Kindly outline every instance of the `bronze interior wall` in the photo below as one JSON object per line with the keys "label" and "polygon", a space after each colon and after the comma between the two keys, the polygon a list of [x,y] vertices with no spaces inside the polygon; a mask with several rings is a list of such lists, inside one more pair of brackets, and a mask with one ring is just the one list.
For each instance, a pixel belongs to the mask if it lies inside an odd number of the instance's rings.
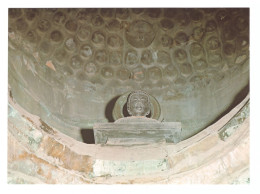
{"label": "bronze interior wall", "polygon": [[94,122],[112,122],[112,106],[118,96],[126,92],[137,89],[143,89],[158,99],[161,106],[165,121],[181,121],[183,126],[183,140],[195,134],[213,122],[241,101],[249,91],[249,9],[215,9],[162,9],[82,9],[9,9],[9,56],[9,84],[14,100],[30,112],[39,116],[45,122],[77,140],[84,141],[82,137],[84,129],[91,129]]}

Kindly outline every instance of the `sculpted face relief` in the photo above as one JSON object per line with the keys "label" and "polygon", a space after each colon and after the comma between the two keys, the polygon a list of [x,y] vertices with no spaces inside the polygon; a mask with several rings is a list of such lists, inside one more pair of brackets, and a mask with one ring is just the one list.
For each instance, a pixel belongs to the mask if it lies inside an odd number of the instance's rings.
{"label": "sculpted face relief", "polygon": [[149,96],[144,92],[142,91],[135,91],[130,94],[128,99],[127,106],[128,113],[132,116],[145,116],[149,114],[150,112],[151,107],[150,102]]}

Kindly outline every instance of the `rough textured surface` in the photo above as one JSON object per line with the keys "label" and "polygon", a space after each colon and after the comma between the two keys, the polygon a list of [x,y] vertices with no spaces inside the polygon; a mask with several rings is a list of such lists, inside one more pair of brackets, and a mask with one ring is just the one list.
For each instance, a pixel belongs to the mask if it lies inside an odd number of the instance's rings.
{"label": "rough textured surface", "polygon": [[[8,118],[8,183],[24,184],[46,183],[50,184],[63,183],[77,184],[90,183],[100,184],[167,183],[181,184],[186,183],[211,183],[237,184],[250,182],[249,169],[249,42],[249,9],[240,8],[230,9],[225,8],[213,9],[164,9],[160,8],[144,9],[71,9],[9,9],[8,52],[9,113]],[[113,122],[112,110],[120,95],[140,88],[158,99],[164,120],[168,122],[181,122],[183,130],[183,141],[173,144],[162,142],[152,143],[148,145],[122,146],[83,144],[83,129],[91,131],[94,123]]]}
{"label": "rough textured surface", "polygon": [[[146,122],[144,118],[143,121],[136,122],[136,120],[129,118],[125,118],[125,121],[122,123],[98,123],[93,126],[95,140],[95,144],[105,144],[112,139],[116,139],[120,141],[120,144],[124,144],[125,141],[129,145],[134,145],[137,143],[141,144],[154,143],[159,141],[163,141],[169,143],[177,143],[181,141],[180,136],[181,138],[181,123],[175,122],[166,122],[162,123],[156,122]],[[131,144],[131,139],[133,140]]]}
{"label": "rough textured surface", "polygon": [[219,134],[220,138],[224,141],[226,141],[227,138],[233,134],[236,130],[244,121],[246,119],[249,117],[250,107],[250,103],[249,103],[243,107],[236,116],[237,117],[232,118],[227,125],[226,125],[220,130]]}
{"label": "rough textured surface", "polygon": [[[117,183],[122,184],[145,183],[164,183],[185,184],[189,183],[226,184],[250,183],[249,172],[249,110],[247,107],[249,103],[249,96],[235,108],[217,122],[196,135],[175,145],[162,143],[129,147],[90,145],[79,142],[61,133],[54,128],[48,131],[43,129],[40,118],[27,112],[9,98],[8,159],[8,182],[17,184],[22,183],[68,183],[72,184],[93,183],[105,183],[110,184]],[[245,115],[243,122],[238,122],[236,130],[224,141],[220,138],[219,134],[224,128],[228,129],[234,121],[241,117],[241,115]]]}
{"label": "rough textured surface", "polygon": [[97,9],[9,9],[9,84],[11,88],[13,97],[20,105],[30,112],[39,116],[46,123],[57,128],[64,133],[82,142],[81,129],[91,129],[95,122],[111,122],[113,104],[118,96],[132,90],[143,89],[153,96],[159,101],[165,121],[173,122],[177,121],[183,124],[184,139],[197,133],[219,118],[225,111],[230,110],[248,93],[249,73],[249,9]]}

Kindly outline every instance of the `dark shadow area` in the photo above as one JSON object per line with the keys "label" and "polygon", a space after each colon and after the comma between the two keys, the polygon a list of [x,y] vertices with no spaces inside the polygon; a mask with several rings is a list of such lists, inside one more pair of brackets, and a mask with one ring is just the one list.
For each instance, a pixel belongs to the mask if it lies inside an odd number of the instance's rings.
{"label": "dark shadow area", "polygon": [[247,95],[248,94],[250,89],[249,84],[241,90],[235,97],[231,105],[222,113],[212,122],[208,125],[211,125],[216,122],[228,113],[243,100]]}
{"label": "dark shadow area", "polygon": [[105,109],[105,116],[108,120],[109,122],[113,122],[115,121],[112,114],[113,110],[114,107],[117,100],[120,96],[117,96],[115,97],[109,101]]}
{"label": "dark shadow area", "polygon": [[129,117],[130,116],[127,110],[127,103],[125,103],[125,105],[123,107],[123,113],[124,117]]}
{"label": "dark shadow area", "polygon": [[145,117],[151,118],[151,110],[150,113]]}
{"label": "dark shadow area", "polygon": [[94,133],[93,129],[81,129],[81,133],[82,137],[84,143],[89,144],[95,144]]}

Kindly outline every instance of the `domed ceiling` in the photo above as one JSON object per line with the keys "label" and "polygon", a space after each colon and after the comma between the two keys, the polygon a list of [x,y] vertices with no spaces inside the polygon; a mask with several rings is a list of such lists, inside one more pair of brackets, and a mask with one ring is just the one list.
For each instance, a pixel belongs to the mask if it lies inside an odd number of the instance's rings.
{"label": "domed ceiling", "polygon": [[9,85],[14,100],[28,111],[41,117],[43,122],[82,142],[82,129],[91,129],[95,122],[113,122],[112,109],[117,98],[121,95],[132,90],[141,89],[152,95],[159,101],[162,111],[164,121],[175,121],[182,122],[183,132],[183,140],[197,133],[215,121],[242,100],[249,91],[249,9],[188,9],[156,8],[108,9],[83,8],[79,9],[9,9]]}

